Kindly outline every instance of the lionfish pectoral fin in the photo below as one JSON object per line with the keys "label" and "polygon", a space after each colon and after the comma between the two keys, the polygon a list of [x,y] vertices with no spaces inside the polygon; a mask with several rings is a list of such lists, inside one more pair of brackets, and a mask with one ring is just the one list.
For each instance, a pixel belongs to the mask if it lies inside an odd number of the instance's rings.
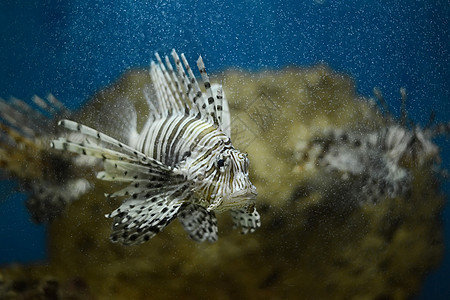
{"label": "lionfish pectoral fin", "polygon": [[247,211],[244,207],[243,209],[234,209],[230,210],[234,226],[237,227],[241,226],[241,232],[242,234],[246,234],[249,232],[253,232],[258,228],[261,226],[260,217],[259,213],[254,208],[253,212],[249,213]]}
{"label": "lionfish pectoral fin", "polygon": [[214,242],[218,240],[218,235],[217,220],[213,211],[208,212],[204,207],[192,203],[185,206],[179,211],[178,215],[178,219],[182,225],[185,230],[193,240],[197,242],[201,242],[205,241]]}
{"label": "lionfish pectoral fin", "polygon": [[[166,186],[170,186],[174,184],[178,184],[186,181],[186,177],[182,174],[177,173],[178,169],[171,169],[165,165],[151,164],[133,161],[128,161],[113,159],[104,159],[104,171],[98,173],[97,178],[102,180],[133,183],[134,186],[144,189],[149,187]],[[152,161],[149,157],[147,160]]]}
{"label": "lionfish pectoral fin", "polygon": [[149,240],[162,230],[176,217],[183,202],[174,200],[170,201],[166,194],[162,194],[153,196],[147,199],[127,199],[121,206],[106,217],[110,218],[114,218],[114,222],[112,226],[112,232],[110,238],[111,241],[121,243],[125,245],[135,245],[143,243]]}
{"label": "lionfish pectoral fin", "polygon": [[100,158],[104,160],[108,159],[113,160],[139,163],[148,167],[157,169],[172,170],[159,161],[150,157],[149,157],[125,143],[119,141],[104,133],[87,126],[67,119],[62,119],[58,124],[74,132],[76,132],[82,135],[88,140],[88,137],[94,141],[78,143],[62,138],[60,138],[51,142],[51,147],[56,149],[90,156]]}

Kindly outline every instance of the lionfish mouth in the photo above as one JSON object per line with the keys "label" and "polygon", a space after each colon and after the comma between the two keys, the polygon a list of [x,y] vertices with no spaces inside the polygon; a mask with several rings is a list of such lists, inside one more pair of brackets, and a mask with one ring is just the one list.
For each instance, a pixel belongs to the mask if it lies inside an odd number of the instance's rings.
{"label": "lionfish mouth", "polygon": [[256,201],[255,201],[257,194],[255,186],[247,189],[243,189],[230,194],[225,197],[221,199],[220,203],[213,204],[208,207],[208,211],[214,209],[215,212],[219,213],[225,211],[229,209],[243,208],[247,208],[249,211],[253,211],[254,206]]}
{"label": "lionfish mouth", "polygon": [[256,189],[253,185],[251,188],[245,189],[240,190],[235,192],[230,195],[230,198],[238,198],[248,200],[255,200],[257,195]]}

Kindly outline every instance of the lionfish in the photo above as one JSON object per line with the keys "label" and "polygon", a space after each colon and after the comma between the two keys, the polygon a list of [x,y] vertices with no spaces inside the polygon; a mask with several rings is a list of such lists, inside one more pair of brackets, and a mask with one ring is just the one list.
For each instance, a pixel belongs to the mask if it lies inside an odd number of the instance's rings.
{"label": "lionfish", "polygon": [[426,164],[430,164],[439,159],[439,147],[431,140],[437,135],[450,132],[450,124],[443,124],[431,125],[434,116],[430,116],[430,123],[423,128],[412,123],[408,118],[405,106],[406,100],[406,91],[402,87],[400,91],[402,96],[401,117],[400,122],[393,118],[380,91],[374,88],[374,93],[383,107],[385,112],[384,119],[386,125],[375,131],[355,130],[347,130],[332,128],[325,130],[324,135],[315,137],[309,142],[301,141],[297,147],[298,153],[297,158],[307,168],[318,168],[330,173],[339,173],[343,178],[352,182],[356,197],[360,204],[375,203],[387,197],[393,198],[405,195],[411,188],[412,175],[408,167],[412,167],[411,163],[420,167]]}
{"label": "lionfish", "polygon": [[61,138],[50,143],[53,148],[103,159],[104,170],[97,174],[98,179],[126,184],[126,187],[106,196],[114,198],[125,198],[123,204],[105,217],[114,218],[110,240],[127,245],[144,243],[157,234],[173,220],[177,218],[191,238],[196,241],[216,241],[218,237],[216,214],[230,209],[234,226],[242,226],[242,233],[253,232],[260,224],[260,217],[255,208],[256,189],[249,179],[249,160],[246,154],[242,153],[233,147],[230,137],[230,116],[227,102],[221,85],[211,85],[202,57],[198,59],[197,64],[204,84],[205,92],[201,90],[192,70],[183,54],[179,57],[174,49],[172,54],[176,67],[175,71],[167,55],[164,64],[160,56],[156,53],[157,64],[152,61],[150,71],[154,89],[154,98],[147,92],[146,97],[150,112],[142,130],[138,134],[136,123],[136,112],[131,116],[132,122],[131,128],[124,128],[128,133],[128,141],[121,141],[87,126],[68,120],[60,120],[59,125],[83,135],[85,139],[80,143]]}
{"label": "lionfish", "polygon": [[9,102],[0,98],[0,167],[4,177],[18,180],[20,190],[29,195],[26,205],[34,222],[39,223],[50,221],[61,214],[67,205],[78,198],[91,188],[87,180],[78,177],[77,172],[73,167],[75,163],[72,156],[48,148],[48,143],[57,136],[57,123],[56,118],[66,117],[72,114],[62,103],[50,94],[45,99],[33,95],[31,104],[13,97]]}

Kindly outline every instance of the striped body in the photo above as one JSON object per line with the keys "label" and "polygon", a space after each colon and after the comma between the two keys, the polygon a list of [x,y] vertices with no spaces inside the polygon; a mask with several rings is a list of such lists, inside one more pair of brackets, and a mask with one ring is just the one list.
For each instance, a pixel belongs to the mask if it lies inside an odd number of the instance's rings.
{"label": "striped body", "polygon": [[151,122],[141,133],[137,142],[137,149],[146,155],[160,161],[169,166],[174,167],[190,153],[206,148],[212,143],[224,142],[229,139],[225,134],[210,124],[204,121],[188,115],[178,114]]}
{"label": "striped body", "polygon": [[[146,155],[164,163],[168,166],[178,168],[187,178],[195,183],[193,202],[206,206],[209,210],[214,209],[217,213],[228,209],[248,206],[247,200],[255,198],[251,195],[256,193],[255,188],[248,179],[248,160],[246,156],[232,147],[229,137],[209,123],[188,115],[177,114],[163,119],[156,120],[144,128],[137,141],[137,149]],[[230,160],[229,172],[223,172],[216,166],[219,160]],[[242,201],[238,201],[231,196],[238,195]],[[241,175],[238,170],[245,170]]]}

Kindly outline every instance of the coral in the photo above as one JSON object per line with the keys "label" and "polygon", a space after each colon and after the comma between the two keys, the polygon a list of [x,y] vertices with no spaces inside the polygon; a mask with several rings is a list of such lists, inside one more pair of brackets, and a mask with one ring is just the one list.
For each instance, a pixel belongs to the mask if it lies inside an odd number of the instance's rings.
{"label": "coral", "polygon": [[[258,191],[257,207],[260,212],[262,225],[256,232],[243,236],[232,230],[232,219],[226,215],[218,215],[220,237],[218,242],[198,244],[188,238],[179,224],[174,224],[147,243],[136,247],[125,247],[108,241],[111,223],[103,216],[119,204],[105,198],[103,193],[112,187],[90,176],[95,188],[68,206],[65,217],[54,220],[49,229],[49,261],[45,265],[4,267],[1,271],[3,282],[23,282],[39,290],[46,278],[54,278],[61,296],[76,282],[81,283],[80,295],[91,295],[95,298],[134,299],[159,298],[212,298],[216,299],[241,298],[305,298],[309,299],[332,298],[376,298],[403,299],[413,296],[420,288],[424,276],[441,261],[443,253],[442,225],[439,217],[444,204],[436,176],[429,165],[412,165],[409,169],[412,182],[410,192],[394,198],[387,198],[375,204],[354,205],[347,200],[355,190],[339,175],[322,172],[316,168],[305,168],[299,165],[297,144],[301,141],[311,140],[327,128],[340,128],[348,130],[364,127],[368,132],[378,130],[385,122],[371,102],[356,96],[352,79],[322,65],[311,68],[292,68],[274,72],[266,71],[254,74],[237,71],[226,71],[221,78],[232,112],[232,139],[237,148],[248,153],[250,160],[250,176]],[[78,115],[77,120],[89,125],[98,125],[97,118],[109,104],[124,96],[137,105],[140,125],[147,114],[142,91],[150,82],[148,71],[136,70],[128,72],[115,84],[96,95]]]}

